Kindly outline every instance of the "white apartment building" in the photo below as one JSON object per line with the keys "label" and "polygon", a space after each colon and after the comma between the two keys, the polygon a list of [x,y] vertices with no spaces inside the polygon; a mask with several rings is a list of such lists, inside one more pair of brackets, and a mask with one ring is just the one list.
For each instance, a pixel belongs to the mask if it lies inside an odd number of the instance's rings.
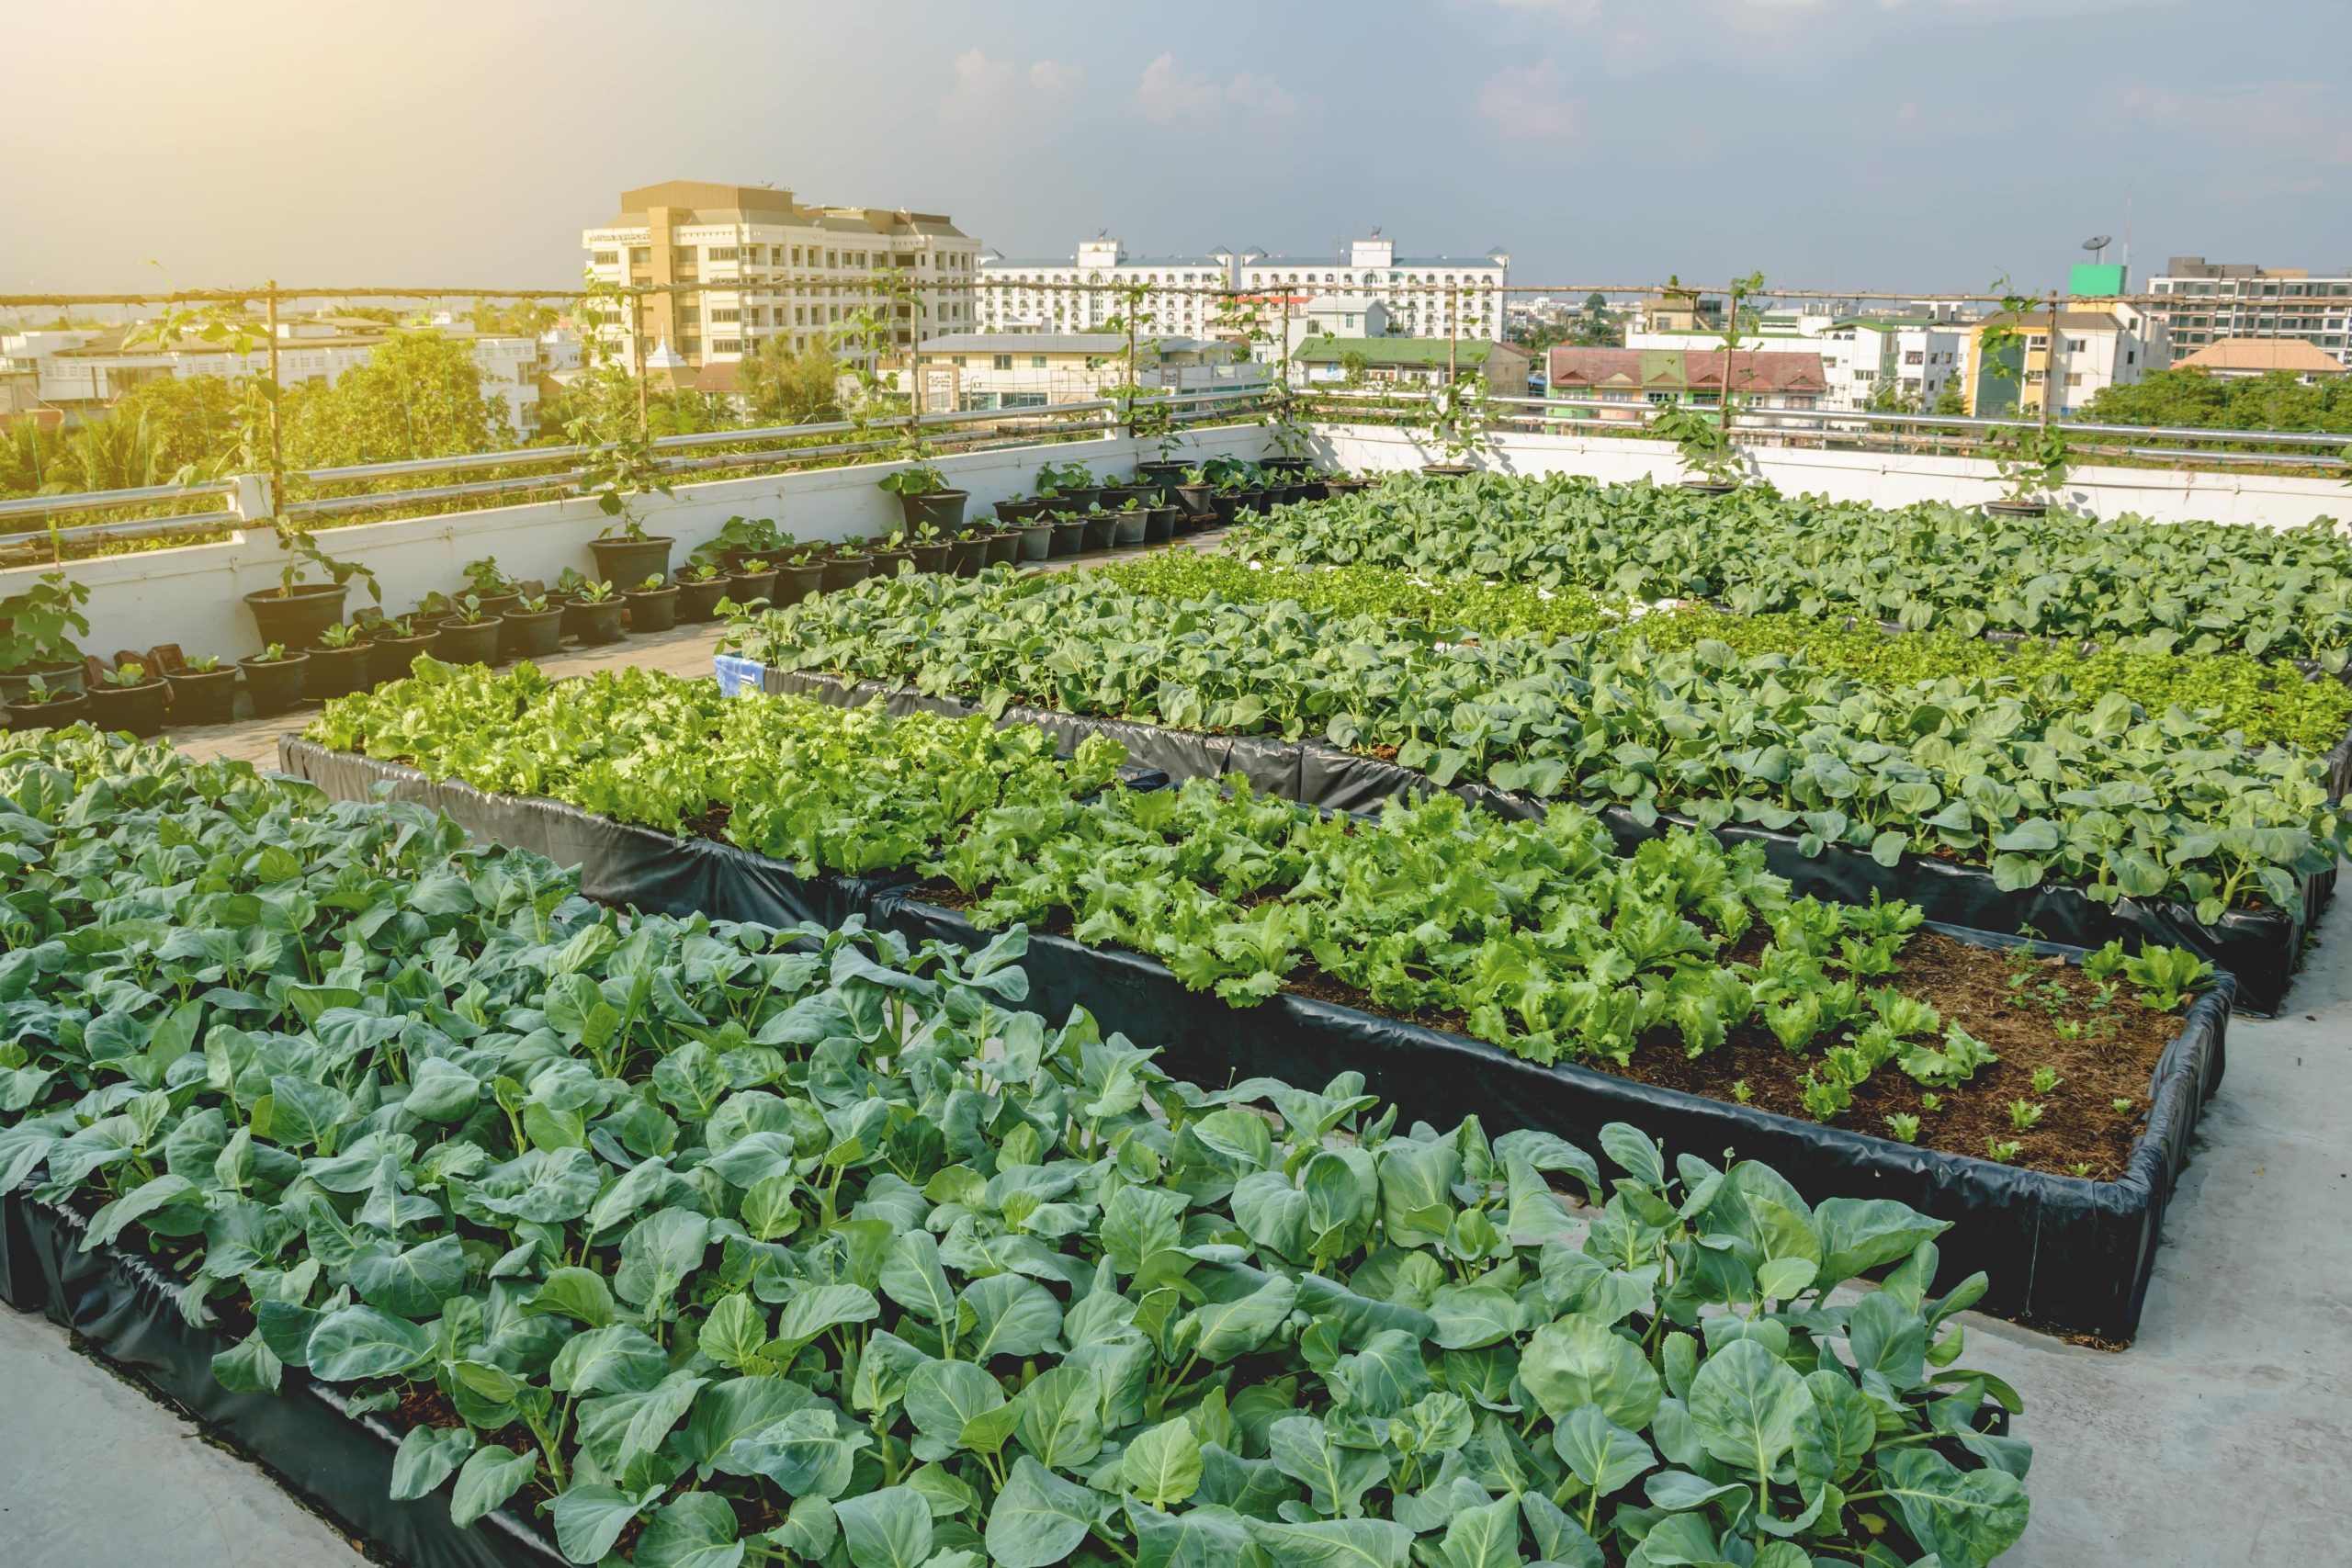
{"label": "white apartment building", "polygon": [[[124,344],[138,326],[101,330],[48,331],[0,337],[0,354],[12,365],[29,365],[40,402],[73,412],[102,410],[142,380],[214,376],[228,379],[266,377],[270,367],[268,347],[258,344],[240,354],[229,345],[187,335],[169,344]],[[562,334],[550,333],[548,343],[531,335],[479,333],[447,311],[398,327],[373,319],[323,312],[278,322],[278,380],[284,388],[312,380],[333,385],[347,371],[367,362],[388,337],[403,331],[425,331],[467,341],[481,373],[481,390],[505,403],[511,424],[519,434],[537,430],[541,375],[551,355],[560,359],[567,352]],[[266,336],[266,322],[246,323],[256,337]],[[576,359],[576,343],[568,351]]]}
{"label": "white apartment building", "polygon": [[1218,293],[1229,288],[1235,253],[1217,251],[1193,255],[1129,255],[1116,238],[1102,235],[1080,243],[1071,257],[1011,258],[988,253],[979,263],[978,299],[980,331],[1080,333],[1101,330],[1126,311],[1125,289],[1144,289],[1136,312],[1138,330],[1155,336],[1200,336],[1215,329],[1223,306]]}
{"label": "white apartment building", "polygon": [[1478,256],[1398,256],[1395,243],[1375,234],[1351,242],[1344,256],[1308,258],[1262,254],[1245,255],[1236,265],[1235,287],[1245,294],[1283,296],[1347,294],[1365,297],[1385,307],[1388,329],[1395,335],[1501,338],[1505,325],[1504,288],[1508,283],[1509,255],[1498,249]]}
{"label": "white apartment building", "polygon": [[1398,257],[1394,243],[1376,235],[1351,243],[1344,257],[1295,258],[1251,249],[1167,256],[1129,255],[1117,239],[1103,235],[1080,243],[1071,257],[1024,258],[988,255],[980,265],[980,321],[988,331],[1080,332],[1100,329],[1125,310],[1120,286],[1145,289],[1137,314],[1142,329],[1157,334],[1200,334],[1216,331],[1226,311],[1217,293],[1233,290],[1259,302],[1261,325],[1280,335],[1282,303],[1335,295],[1369,299],[1387,311],[1387,331],[1408,335],[1501,336],[1509,257],[1499,251],[1476,257]]}
{"label": "white apartment building", "polygon": [[2150,303],[2145,312],[2164,322],[2172,348],[2185,355],[2226,340],[2301,338],[2352,368],[2352,267],[2316,276],[2303,268],[2266,268],[2247,264],[2211,264],[2200,256],[2171,256],[2164,272],[2149,280],[2147,293],[2180,297],[2179,303]]}
{"label": "white apartment building", "polygon": [[590,275],[603,282],[633,287],[707,286],[698,290],[642,295],[634,324],[628,310],[606,309],[598,334],[628,362],[634,357],[631,325],[640,327],[648,356],[663,344],[693,367],[733,364],[765,339],[786,338],[795,353],[830,344],[844,317],[891,296],[876,286],[876,274],[889,273],[898,296],[893,344],[908,348],[941,334],[976,329],[975,280],[981,246],[944,215],[888,209],[808,206],[788,190],[674,179],[622,192],[616,216],[582,233]]}
{"label": "white apartment building", "polygon": [[[1818,407],[1858,412],[1890,402],[1927,411],[1964,375],[1968,347],[1968,325],[1934,311],[1887,315],[1849,315],[1810,308],[1766,311],[1740,337],[1740,349],[1818,354],[1826,385]],[[1645,327],[1628,331],[1625,346],[1630,349],[1705,351],[1722,347],[1722,328],[1702,329]]]}

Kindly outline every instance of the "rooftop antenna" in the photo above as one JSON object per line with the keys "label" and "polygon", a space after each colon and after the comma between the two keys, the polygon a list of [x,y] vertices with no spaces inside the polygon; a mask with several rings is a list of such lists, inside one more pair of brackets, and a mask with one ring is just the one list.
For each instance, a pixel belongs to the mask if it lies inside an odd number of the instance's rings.
{"label": "rooftop antenna", "polygon": [[2105,235],[2098,235],[2083,243],[2082,248],[2093,254],[2095,263],[2102,261],[2104,250],[2113,243],[2112,237]]}

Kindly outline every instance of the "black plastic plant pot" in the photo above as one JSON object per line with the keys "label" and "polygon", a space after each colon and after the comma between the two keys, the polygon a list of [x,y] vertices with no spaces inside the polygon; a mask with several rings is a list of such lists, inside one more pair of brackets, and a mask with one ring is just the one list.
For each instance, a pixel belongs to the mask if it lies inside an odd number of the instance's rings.
{"label": "black plastic plant pot", "polygon": [[[738,572],[727,579],[727,596],[740,605],[747,605],[756,601],[776,602],[777,581],[780,572],[776,569],[757,572]],[[790,602],[795,603],[810,589],[805,589]],[[809,569],[794,568],[793,571],[799,572]]]}
{"label": "black plastic plant pot", "polygon": [[799,604],[809,595],[822,591],[826,586],[824,562],[811,562],[779,567],[771,575],[773,581],[765,595],[775,606],[781,608]]}
{"label": "black plastic plant pot", "polygon": [[5,709],[9,732],[19,733],[46,728],[62,728],[82,722],[90,716],[90,705],[85,692],[57,696],[41,705],[11,705]]}
{"label": "black plastic plant pot", "polygon": [[1423,464],[1419,470],[1422,474],[1433,477],[1455,478],[1468,476],[1476,471],[1471,466],[1459,464]]}
{"label": "black plastic plant pot", "polygon": [[1983,511],[1990,516],[2025,519],[2039,518],[2047,515],[2048,506],[2046,502],[1998,500],[1984,503]]}
{"label": "black plastic plant pot", "polygon": [[1058,492],[1055,504],[1056,511],[1082,513],[1097,503],[1103,493],[1102,487],[1095,486],[1062,490]]}
{"label": "black plastic plant pot", "polygon": [[341,620],[347,591],[345,585],[336,583],[298,583],[289,590],[272,588],[247,593],[243,596],[255,621],[261,642],[294,649],[310,648],[321,633]]}
{"label": "black plastic plant pot", "polygon": [[1215,504],[1216,490],[1212,485],[1188,483],[1172,486],[1170,499],[1181,515],[1205,523],[1217,515]]}
{"label": "black plastic plant pot", "polygon": [[1703,496],[1717,497],[1731,494],[1738,488],[1735,483],[1700,479],[1684,479],[1679,482],[1679,487],[1689,492]]}
{"label": "black plastic plant pot", "polygon": [[1363,479],[1334,477],[1321,480],[1324,500],[1359,492],[1371,487],[1371,481]]}
{"label": "black plastic plant pot", "polygon": [[524,596],[518,590],[493,594],[478,596],[478,608],[481,615],[503,616],[518,606]]}
{"label": "black plastic plant pot", "polygon": [[139,686],[122,687],[100,684],[87,691],[88,718],[95,727],[107,731],[127,731],[142,739],[159,734],[166,724],[169,687],[162,677],[153,677]]}
{"label": "black plastic plant pot", "polygon": [[947,489],[922,494],[899,494],[899,499],[906,526],[910,533],[926,523],[944,532],[961,527],[969,493],[961,489]]}
{"label": "black plastic plant pot", "polygon": [[633,539],[623,537],[595,539],[589,544],[596,564],[596,578],[616,583],[639,582],[650,576],[668,576],[670,554],[675,540],[670,536]]}
{"label": "black plastic plant pot", "polygon": [[1085,520],[1084,548],[1088,551],[1098,551],[1112,548],[1115,538],[1116,520],[1111,513],[1094,512],[1087,514]]}
{"label": "black plastic plant pot", "polygon": [[902,566],[911,563],[913,558],[910,549],[896,549],[877,550],[873,553],[869,576],[887,580],[899,576]]}
{"label": "black plastic plant pot", "polygon": [[295,652],[279,660],[248,659],[239,661],[248,698],[255,716],[274,715],[288,710],[304,696],[308,680],[309,654]]}
{"label": "black plastic plant pot", "polygon": [[1173,538],[1176,517],[1175,509],[1171,506],[1154,506],[1145,509],[1144,542],[1148,543],[1166,542]]}
{"label": "black plastic plant pot", "polygon": [[1085,548],[1086,521],[1083,517],[1055,517],[1051,523],[1052,534],[1051,557],[1057,558],[1079,554]]}
{"label": "black plastic plant pot", "polygon": [[686,624],[707,623],[715,618],[717,605],[728,593],[728,580],[722,577],[707,580],[691,578],[684,580],[678,584],[676,615],[679,622]]}
{"label": "black plastic plant pot", "polygon": [[954,546],[947,542],[920,543],[910,546],[909,549],[918,572],[941,573],[950,570],[953,563]]}
{"label": "black plastic plant pot", "polygon": [[1135,485],[1103,487],[1097,502],[1106,512],[1123,509],[1128,501],[1133,500],[1141,504],[1157,499],[1149,487]]}
{"label": "black plastic plant pot", "polygon": [[476,622],[445,621],[435,636],[435,657],[446,663],[464,665],[495,663],[500,648],[503,624],[503,617],[485,617]]}
{"label": "black plastic plant pot", "polygon": [[1241,510],[1242,497],[1238,491],[1218,491],[1212,494],[1211,504],[1216,524],[1220,526],[1228,526],[1235,523]]}
{"label": "black plastic plant pot", "polygon": [[370,682],[376,685],[404,678],[411,673],[415,656],[424,653],[436,653],[439,643],[439,629],[437,626],[434,630],[413,637],[379,637],[371,640]]}
{"label": "black plastic plant pot", "polygon": [[989,541],[988,536],[958,536],[951,545],[951,570],[956,576],[968,578],[977,576],[987,563]]}
{"label": "black plastic plant pot", "polygon": [[1037,515],[1046,504],[1043,501],[1034,499],[1023,501],[1000,501],[993,504],[994,513],[999,520],[1005,523],[1023,523]]}
{"label": "black plastic plant pot", "polygon": [[563,610],[552,606],[541,612],[528,612],[518,608],[509,611],[501,620],[500,654],[503,660],[545,658],[556,654],[561,647]]}
{"label": "black plastic plant pot", "polygon": [[578,638],[584,623],[580,614],[580,604],[575,595],[560,592],[548,594],[550,604],[560,615],[560,636],[564,638]]}
{"label": "black plastic plant pot", "polygon": [[576,605],[581,624],[580,640],[583,646],[604,646],[623,640],[625,604],[617,599]]}
{"label": "black plastic plant pot", "polygon": [[987,536],[987,550],[985,560],[987,565],[1012,564],[1019,559],[1022,541],[1022,536],[1017,530],[1007,528]]}
{"label": "black plastic plant pot", "polygon": [[864,554],[831,556],[820,566],[821,591],[830,593],[846,592],[867,580],[871,573],[871,558]]}
{"label": "black plastic plant pot", "polygon": [[1113,542],[1114,547],[1126,547],[1139,545],[1144,542],[1149,514],[1145,509],[1137,508],[1124,510],[1113,514],[1114,528]]}
{"label": "black plastic plant pot", "polygon": [[1157,488],[1175,487],[1182,484],[1188,464],[1181,460],[1154,460],[1137,463],[1136,472],[1139,481]]}
{"label": "black plastic plant pot", "polygon": [[1304,457],[1283,457],[1261,459],[1257,467],[1268,471],[1281,473],[1304,474],[1309,472],[1312,467],[1311,460]]}
{"label": "black plastic plant pot", "polygon": [[670,630],[677,624],[677,603],[680,590],[674,586],[666,586],[654,590],[632,589],[625,594],[630,630],[639,634]]}
{"label": "black plastic plant pot", "polygon": [[368,687],[374,649],[371,645],[360,641],[344,649],[315,648],[309,650],[310,665],[303,693],[306,699],[320,700],[349,694]]}
{"label": "black plastic plant pot", "polygon": [[51,693],[69,692],[79,693],[87,689],[85,667],[78,660],[49,667],[26,667],[0,675],[0,703],[19,704],[28,697],[31,679],[39,677]]}
{"label": "black plastic plant pot", "polygon": [[232,718],[238,671],[232,667],[209,671],[183,671],[169,672],[164,676],[170,689],[169,719],[173,726],[202,726],[227,723]]}
{"label": "black plastic plant pot", "polygon": [[1036,521],[1025,524],[1018,530],[1018,559],[1023,562],[1043,561],[1049,558],[1055,533],[1054,525],[1050,522]]}
{"label": "black plastic plant pot", "polygon": [[1272,502],[1272,491],[1261,487],[1239,491],[1240,510],[1264,515],[1270,513]]}

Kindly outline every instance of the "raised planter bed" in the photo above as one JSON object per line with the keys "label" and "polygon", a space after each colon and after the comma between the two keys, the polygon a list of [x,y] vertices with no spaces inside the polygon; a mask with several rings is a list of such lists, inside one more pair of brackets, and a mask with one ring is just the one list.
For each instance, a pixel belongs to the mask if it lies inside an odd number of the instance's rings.
{"label": "raised planter bed", "polygon": [[[2278,1012],[2301,958],[2303,939],[2333,894],[2334,872],[2301,877],[2302,897],[2295,909],[2231,910],[2211,926],[2198,921],[2192,906],[2175,900],[2123,898],[2109,906],[2092,899],[2076,885],[2051,882],[2013,893],[1997,888],[1988,869],[1905,853],[1895,867],[1882,866],[1866,852],[1841,846],[1807,858],[1793,833],[1730,823],[1713,831],[1723,840],[1763,843],[1770,867],[1802,895],[1867,903],[1872,890],[1918,904],[1932,920],[1978,931],[2009,932],[2027,926],[2064,945],[2093,949],[2116,939],[2185,946],[2236,978],[2236,1005],[2252,1014]],[[1255,789],[1322,808],[1363,812],[1393,796],[1429,794],[1440,788],[1422,773],[1316,742],[1185,731],[1015,705],[1006,709],[997,722],[1030,724],[1048,731],[1066,754],[1089,734],[1107,734],[1127,745],[1131,758],[1179,780],[1240,773]],[[883,696],[892,711],[979,712],[962,701],[826,676],[769,670],[763,687],[852,705]],[[1539,818],[1553,802],[1460,781],[1451,791],[1502,815]],[[1597,808],[1623,851],[1691,819],[1667,813],[1646,828],[1621,807]]]}
{"label": "raised planter bed", "polygon": [[216,1328],[192,1325],[181,1315],[179,1284],[152,1259],[110,1243],[83,1252],[87,1227],[80,1213],[17,1191],[0,1198],[0,1293],[17,1311],[38,1313],[79,1335],[96,1354],[266,1466],[347,1531],[408,1568],[557,1568],[565,1562],[549,1535],[513,1509],[499,1509],[466,1529],[452,1523],[447,1487],[422,1500],[397,1503],[390,1496],[393,1460],[401,1433],[376,1415],[356,1413],[342,1392],[288,1367],[278,1393],[229,1393],[212,1377],[211,1358],[237,1342]]}

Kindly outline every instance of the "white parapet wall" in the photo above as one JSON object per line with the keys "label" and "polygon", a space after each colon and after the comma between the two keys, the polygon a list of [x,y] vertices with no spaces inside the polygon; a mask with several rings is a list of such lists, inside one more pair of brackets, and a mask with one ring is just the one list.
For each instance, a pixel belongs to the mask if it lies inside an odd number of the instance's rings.
{"label": "white parapet wall", "polygon": [[[2155,522],[2201,521],[2283,530],[2320,519],[2352,519],[2352,491],[2344,482],[2257,472],[2086,466],[2070,475],[2060,494],[2067,505],[2105,519],[2132,514]],[[1790,494],[1822,494],[1833,500],[1895,508],[1926,501],[1973,505],[1997,497],[2005,488],[1992,462],[1980,458],[1779,446],[1744,448],[1748,471]],[[1685,477],[1678,453],[1670,443],[1642,438],[1498,432],[1479,466],[1499,472],[1526,475],[1576,474],[1611,483],[1648,479],[1666,484]],[[1408,429],[1366,425],[1314,426],[1314,450],[1322,461],[1356,472],[1397,470],[1442,460],[1426,435]]]}
{"label": "white parapet wall", "polygon": [[[90,585],[89,634],[76,639],[86,651],[105,657],[175,643],[187,655],[211,654],[226,660],[258,652],[260,644],[243,594],[277,586],[286,559],[270,527],[258,524],[220,541],[70,562],[70,575]],[[335,558],[365,563],[377,576],[386,614],[405,614],[429,593],[459,592],[466,562],[492,556],[509,576],[553,582],[566,568],[587,574],[594,564],[588,545],[612,524],[591,497],[329,527],[318,534],[319,546]],[[677,486],[672,498],[648,494],[633,504],[649,535],[673,536],[673,570],[736,516],[769,518],[800,540],[885,536],[900,525],[898,499],[876,486],[887,465],[862,464]],[[1041,463],[1085,462],[1100,476],[1124,475],[1158,453],[1155,446],[1122,435],[943,456],[936,462],[951,485],[968,490],[967,516],[982,517],[995,502],[1032,490]],[[1185,431],[1174,457],[1223,455],[1254,460],[1265,451],[1267,431],[1252,423]],[[20,592],[49,568],[0,570],[0,598]],[[355,582],[347,608],[368,603],[364,587]]]}

